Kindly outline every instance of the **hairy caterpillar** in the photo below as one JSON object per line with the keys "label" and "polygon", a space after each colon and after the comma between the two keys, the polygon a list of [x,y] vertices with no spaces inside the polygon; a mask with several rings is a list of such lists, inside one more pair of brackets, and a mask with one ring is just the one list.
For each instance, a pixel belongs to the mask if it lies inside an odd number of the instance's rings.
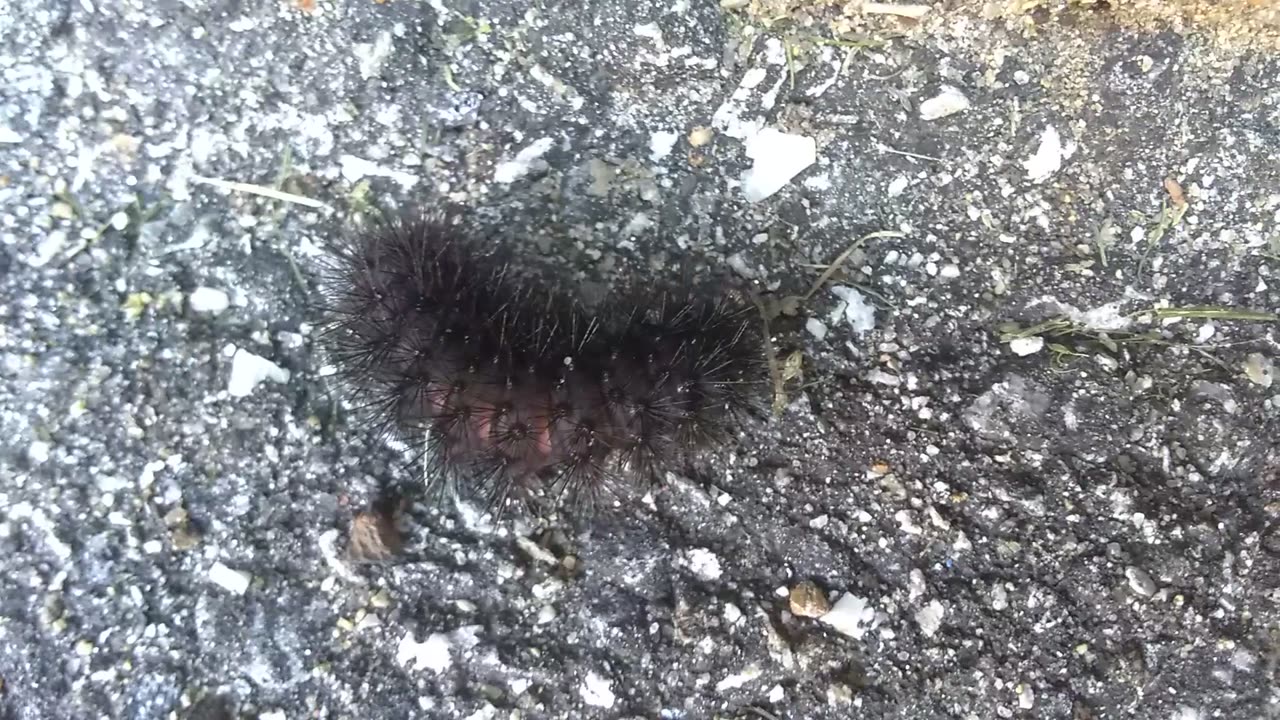
{"label": "hairy caterpillar", "polygon": [[371,227],[334,252],[325,287],[321,330],[340,380],[365,419],[422,451],[431,477],[450,483],[457,492],[497,507],[509,497],[548,496],[581,503],[620,481],[651,482],[686,453],[726,437],[738,417],[757,408],[763,374],[762,341],[746,305],[686,289],[642,298],[612,298],[590,311],[571,295],[517,278],[501,255],[486,254],[461,231],[456,214],[432,213],[406,216]]}

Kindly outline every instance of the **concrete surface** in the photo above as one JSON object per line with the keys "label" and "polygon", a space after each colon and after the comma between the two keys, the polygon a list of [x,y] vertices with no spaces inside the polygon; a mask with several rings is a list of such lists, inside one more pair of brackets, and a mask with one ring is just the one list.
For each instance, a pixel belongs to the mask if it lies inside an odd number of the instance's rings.
{"label": "concrete surface", "polygon": [[[774,15],[711,0],[415,1],[25,0],[0,14],[0,718],[1161,718],[1275,718],[1280,607],[1280,384],[1274,381],[1280,284],[1280,65],[1274,54],[1184,32],[1109,25],[1105,8],[1062,13],[1034,34],[938,3],[918,23],[831,6]],[[585,288],[726,268],[772,292],[774,348],[789,372],[786,407],[654,494],[592,520],[484,517],[473,508],[415,502],[404,512],[406,547],[390,561],[355,565],[342,558],[354,517],[387,488],[415,486],[400,454],[351,423],[327,383],[308,308],[324,246],[372,211],[441,201],[459,202],[539,266]],[[772,155],[764,127],[811,140],[818,160],[758,203],[743,188],[769,184],[797,152]],[[876,231],[807,302],[793,303],[856,238]],[[314,200],[319,207],[211,185],[200,178],[260,185]],[[786,594],[810,581],[800,613],[837,603],[823,620],[795,615]],[[865,312],[841,312],[842,296],[875,307],[871,330]]]}

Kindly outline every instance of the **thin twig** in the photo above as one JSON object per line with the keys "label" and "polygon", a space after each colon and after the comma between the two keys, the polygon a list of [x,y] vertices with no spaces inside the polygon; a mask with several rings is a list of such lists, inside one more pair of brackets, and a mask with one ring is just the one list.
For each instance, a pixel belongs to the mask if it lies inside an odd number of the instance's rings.
{"label": "thin twig", "polygon": [[896,231],[882,230],[870,233],[857,239],[833,261],[829,264],[803,298],[804,302],[810,300],[834,275],[842,267],[844,263],[852,254],[863,246],[867,240],[887,237],[904,238],[906,234]]}
{"label": "thin twig", "polygon": [[190,179],[195,182],[234,191],[244,192],[261,196],[314,208],[327,208],[326,204],[318,200],[259,185],[224,180],[194,175]]}
{"label": "thin twig", "polygon": [[880,147],[883,151],[903,156],[930,161],[946,164],[946,160],[942,158],[938,157],[920,154],[907,151],[899,150],[880,142]]}
{"label": "thin twig", "polygon": [[785,402],[785,394],[783,390],[783,384],[775,350],[772,343],[768,312],[766,308],[755,292],[747,289],[745,292],[759,312],[762,323],[764,350],[768,367],[774,390],[774,396],[772,405],[775,415],[781,415],[781,405]]}

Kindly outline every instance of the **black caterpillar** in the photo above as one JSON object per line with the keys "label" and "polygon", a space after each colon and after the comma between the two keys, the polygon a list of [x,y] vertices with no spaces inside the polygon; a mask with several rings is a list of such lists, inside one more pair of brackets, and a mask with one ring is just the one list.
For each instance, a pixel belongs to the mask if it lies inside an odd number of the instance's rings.
{"label": "black caterpillar", "polygon": [[538,496],[588,502],[619,481],[653,482],[687,453],[724,439],[741,415],[758,411],[763,378],[762,340],[748,305],[687,289],[637,298],[612,298],[591,312],[569,294],[516,279],[502,253],[486,254],[461,232],[456,212],[405,216],[373,226],[333,253],[324,294],[321,331],[340,379],[363,417],[424,453],[430,477],[448,482],[461,494],[495,507],[516,496],[526,501]]}

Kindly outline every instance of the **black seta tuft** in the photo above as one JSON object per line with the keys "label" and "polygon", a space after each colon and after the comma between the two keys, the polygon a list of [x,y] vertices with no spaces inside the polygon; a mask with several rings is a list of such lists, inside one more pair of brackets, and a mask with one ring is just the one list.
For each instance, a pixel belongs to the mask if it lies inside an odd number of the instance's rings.
{"label": "black seta tuft", "polygon": [[352,405],[379,429],[421,449],[430,480],[447,482],[460,494],[498,507],[508,498],[561,497],[575,505],[591,501],[618,482],[650,483],[687,453],[726,439],[739,416],[756,409],[763,384],[762,341],[748,305],[719,297],[703,297],[689,289],[642,298],[612,298],[591,312],[566,293],[531,285],[514,277],[501,256],[485,255],[463,235],[455,217],[441,214],[399,219],[372,228],[334,254],[326,284],[322,336]]}

